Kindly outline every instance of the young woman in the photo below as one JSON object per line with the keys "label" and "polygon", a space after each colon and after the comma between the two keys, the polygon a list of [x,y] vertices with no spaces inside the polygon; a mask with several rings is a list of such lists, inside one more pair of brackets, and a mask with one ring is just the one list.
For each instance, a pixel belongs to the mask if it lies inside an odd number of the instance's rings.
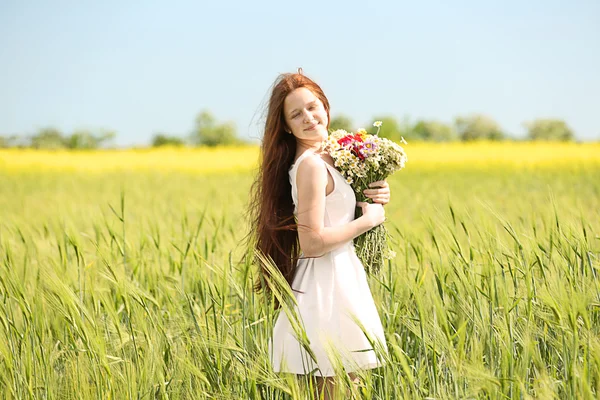
{"label": "young woman", "polygon": [[[280,75],[274,84],[268,106],[267,117],[261,151],[261,164],[252,192],[253,235],[257,251],[271,258],[291,287],[298,305],[296,311],[309,342],[310,353],[298,341],[286,313],[280,312],[274,328],[271,346],[273,371],[316,376],[319,388],[331,388],[336,365],[343,365],[348,372],[381,366],[371,343],[375,341],[386,350],[383,329],[368,286],[364,268],[354,251],[352,239],[385,221],[384,205],[389,202],[390,193],[387,181],[373,182],[365,193],[374,203],[357,203],[354,192],[334,166],[332,158],[322,150],[322,144],[328,135],[330,108],[328,100],[319,86],[300,72]],[[355,219],[355,207],[362,207],[362,216]],[[256,286],[268,291],[262,278]]]}

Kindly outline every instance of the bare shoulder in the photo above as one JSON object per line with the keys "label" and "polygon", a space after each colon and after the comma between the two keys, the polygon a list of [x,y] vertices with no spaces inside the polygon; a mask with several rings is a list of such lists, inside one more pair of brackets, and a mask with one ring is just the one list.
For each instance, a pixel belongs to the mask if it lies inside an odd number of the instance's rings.
{"label": "bare shoulder", "polygon": [[312,184],[320,185],[324,181],[326,184],[326,167],[323,160],[317,155],[310,155],[303,160],[298,167],[297,176],[297,180],[299,185],[311,183]]}

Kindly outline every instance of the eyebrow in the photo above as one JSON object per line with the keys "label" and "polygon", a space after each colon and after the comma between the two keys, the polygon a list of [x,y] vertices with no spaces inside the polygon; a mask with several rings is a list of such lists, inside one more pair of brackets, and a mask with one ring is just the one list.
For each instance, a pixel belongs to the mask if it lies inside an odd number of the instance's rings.
{"label": "eyebrow", "polygon": [[[308,103],[306,104],[309,106],[315,104],[316,104],[316,100],[314,100]],[[288,114],[290,115],[292,115],[296,112],[300,110],[298,109],[294,109]]]}

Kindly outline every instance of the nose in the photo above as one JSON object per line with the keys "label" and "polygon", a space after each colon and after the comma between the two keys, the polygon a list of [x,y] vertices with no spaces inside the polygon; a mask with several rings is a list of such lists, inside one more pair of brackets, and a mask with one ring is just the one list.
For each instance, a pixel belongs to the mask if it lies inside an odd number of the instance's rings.
{"label": "nose", "polygon": [[311,113],[306,110],[304,110],[304,122],[307,123],[308,123],[314,120],[314,119]]}

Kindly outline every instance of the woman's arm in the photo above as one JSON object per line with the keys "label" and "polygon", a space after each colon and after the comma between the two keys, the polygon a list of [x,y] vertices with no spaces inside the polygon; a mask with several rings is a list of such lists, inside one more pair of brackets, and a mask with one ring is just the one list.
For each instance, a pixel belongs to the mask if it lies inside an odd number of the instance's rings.
{"label": "woman's arm", "polygon": [[362,216],[345,225],[334,227],[324,227],[324,218],[326,198],[327,170],[323,160],[316,156],[309,156],[299,165],[297,173],[298,209],[298,231],[300,246],[305,256],[310,257],[318,257],[338,247],[383,222],[385,216],[382,204],[375,204],[359,203],[364,212]]}

